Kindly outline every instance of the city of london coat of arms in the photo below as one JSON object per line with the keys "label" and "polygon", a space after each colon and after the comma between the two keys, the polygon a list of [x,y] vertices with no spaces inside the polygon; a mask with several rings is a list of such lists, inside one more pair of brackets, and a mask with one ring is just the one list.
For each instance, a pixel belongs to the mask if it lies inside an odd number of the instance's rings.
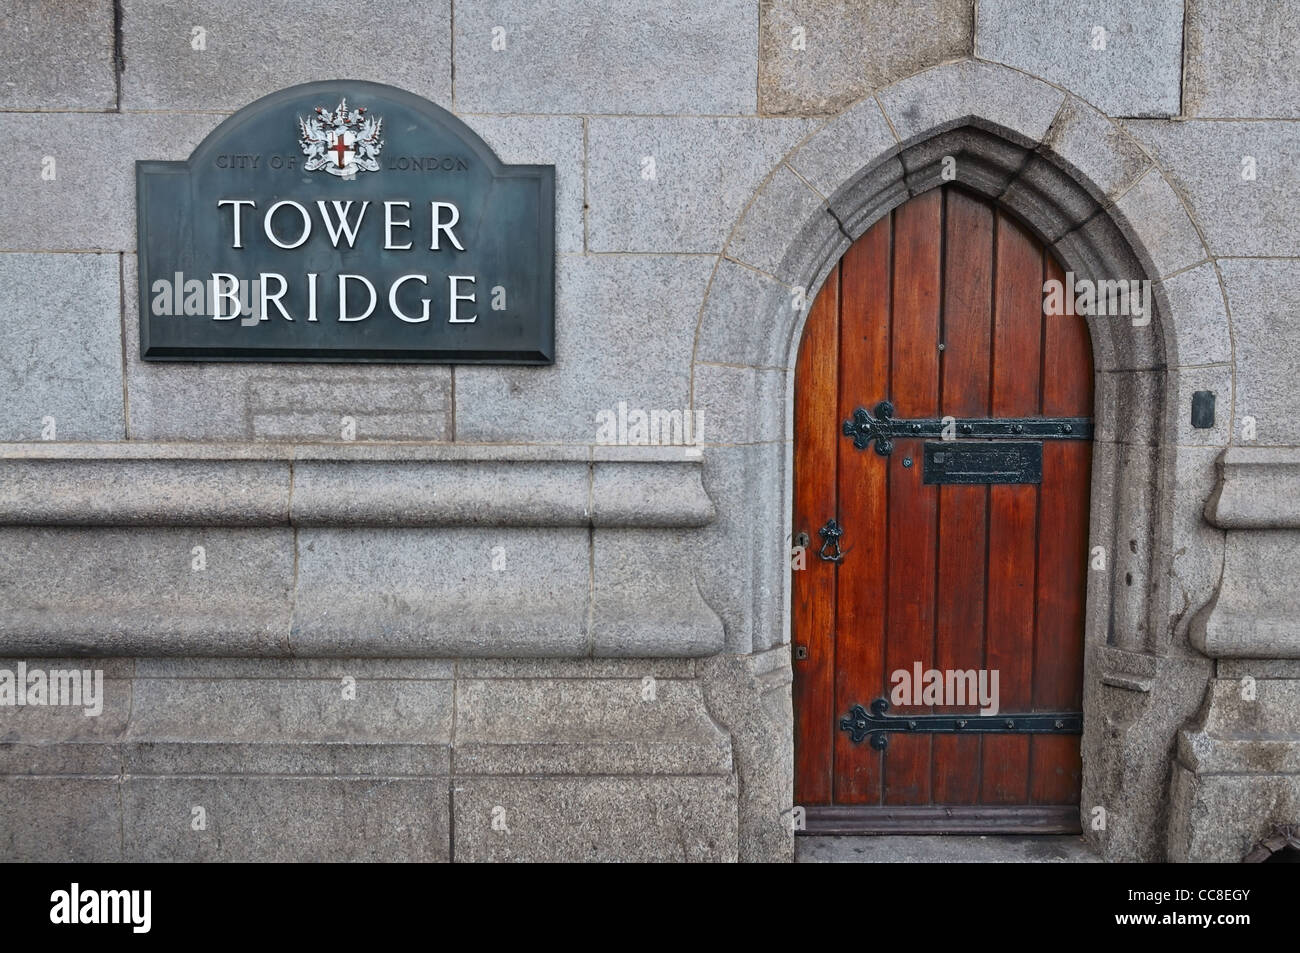
{"label": "city of london coat of arms", "polygon": [[365,106],[349,112],[344,98],[333,112],[319,106],[315,107],[315,114],[306,118],[299,117],[300,143],[306,158],[304,168],[307,172],[322,169],[331,174],[349,179],[364,171],[377,171],[380,167],[378,156],[383,145],[381,117],[367,116]]}

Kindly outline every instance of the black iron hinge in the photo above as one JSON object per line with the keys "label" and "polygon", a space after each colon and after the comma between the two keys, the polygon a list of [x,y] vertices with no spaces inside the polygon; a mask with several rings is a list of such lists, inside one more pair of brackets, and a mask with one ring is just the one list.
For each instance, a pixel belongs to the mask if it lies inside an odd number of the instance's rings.
{"label": "black iron hinge", "polygon": [[856,409],[852,419],[843,422],[842,428],[844,435],[852,438],[855,449],[864,450],[873,444],[877,454],[887,456],[893,451],[893,440],[904,437],[958,439],[995,439],[1022,438],[1091,440],[1093,427],[1091,418],[1066,417],[1006,418],[894,419],[894,406],[888,401],[880,401],[871,412],[861,407]]}
{"label": "black iron hinge", "polygon": [[1027,713],[998,715],[943,714],[887,715],[890,703],[883,697],[872,701],[869,712],[862,704],[853,705],[848,714],[840,719],[839,728],[849,732],[852,742],[860,743],[869,736],[872,747],[882,751],[888,747],[888,735],[893,732],[983,734],[1082,734],[1082,712]]}

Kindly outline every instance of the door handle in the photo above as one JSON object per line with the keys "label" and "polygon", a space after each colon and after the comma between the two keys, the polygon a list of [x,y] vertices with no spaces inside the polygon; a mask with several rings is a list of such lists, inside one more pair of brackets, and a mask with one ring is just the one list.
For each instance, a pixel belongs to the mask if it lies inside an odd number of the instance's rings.
{"label": "door handle", "polygon": [[[835,519],[831,519],[817,532],[823,541],[822,545],[817,554],[821,560],[839,563],[845,555],[840,549],[839,542],[843,534],[843,529]],[[831,548],[830,554],[826,551]]]}

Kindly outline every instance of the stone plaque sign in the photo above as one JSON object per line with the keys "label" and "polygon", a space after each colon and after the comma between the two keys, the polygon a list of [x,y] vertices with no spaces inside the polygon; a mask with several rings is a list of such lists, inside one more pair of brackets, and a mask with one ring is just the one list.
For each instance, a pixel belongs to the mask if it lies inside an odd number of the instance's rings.
{"label": "stone plaque sign", "polygon": [[435,104],[394,87],[363,81],[326,81],[291,87],[257,101],[225,120],[183,162],[137,161],[137,202],[141,357],[146,360],[229,361],[421,362],[548,364],[554,360],[554,166],[505,165],[467,125]]}

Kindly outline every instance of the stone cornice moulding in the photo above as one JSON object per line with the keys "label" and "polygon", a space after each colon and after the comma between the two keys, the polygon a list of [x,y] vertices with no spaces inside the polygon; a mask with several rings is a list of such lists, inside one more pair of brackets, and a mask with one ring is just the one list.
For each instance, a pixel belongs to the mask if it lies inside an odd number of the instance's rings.
{"label": "stone cornice moulding", "polygon": [[1228,447],[1218,458],[1218,480],[1205,508],[1205,518],[1213,525],[1226,530],[1300,529],[1300,448],[1238,447]]}
{"label": "stone cornice moulding", "polygon": [[544,446],[356,444],[290,446],[254,444],[49,444],[0,445],[0,526],[154,526],[471,527],[475,526],[695,528],[711,524],[716,511],[702,483],[703,459],[682,447],[582,447]]}
{"label": "stone cornice moulding", "polygon": [[1300,659],[1300,624],[1294,580],[1300,572],[1300,557],[1295,530],[1300,529],[1300,447],[1227,447],[1218,458],[1218,481],[1203,511],[1207,522],[1226,531],[1223,574],[1212,600],[1192,621],[1188,631],[1192,645],[1207,656],[1218,658],[1267,659]]}

